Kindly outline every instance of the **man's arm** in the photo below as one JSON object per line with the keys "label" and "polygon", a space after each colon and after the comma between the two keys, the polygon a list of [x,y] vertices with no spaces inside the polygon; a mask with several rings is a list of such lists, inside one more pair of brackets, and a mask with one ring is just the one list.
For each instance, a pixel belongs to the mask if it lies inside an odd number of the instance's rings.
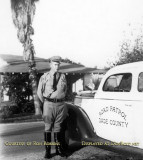
{"label": "man's arm", "polygon": [[52,93],[50,98],[57,98],[57,95],[59,98],[59,94],[61,98],[62,96],[64,98],[66,94],[67,90],[67,83],[66,79],[65,74],[61,74],[61,76],[59,80],[59,83],[57,87],[57,90]]}
{"label": "man's arm", "polygon": [[39,98],[42,103],[44,102],[44,95],[46,98],[50,98],[51,95],[54,91],[52,87],[53,86],[50,86],[46,87],[46,81],[49,81],[47,80],[45,81],[47,74],[45,74],[40,78],[38,87],[37,94]]}
{"label": "man's arm", "polygon": [[42,76],[39,81],[37,92],[37,94],[39,98],[42,103],[44,102],[43,93],[43,87]]}

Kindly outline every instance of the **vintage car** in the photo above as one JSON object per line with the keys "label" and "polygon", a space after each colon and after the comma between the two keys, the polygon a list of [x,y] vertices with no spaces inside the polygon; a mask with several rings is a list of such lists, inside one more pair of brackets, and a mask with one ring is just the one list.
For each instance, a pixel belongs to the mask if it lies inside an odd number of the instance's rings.
{"label": "vintage car", "polygon": [[67,142],[71,141],[75,141],[82,145],[95,145],[95,146],[117,151],[124,153],[135,154],[139,155],[143,157],[143,62],[137,62],[133,63],[127,64],[117,66],[109,70],[104,76],[94,97],[88,98],[83,98],[80,105],[71,104],[67,103],[68,111],[67,121],[66,138]]}

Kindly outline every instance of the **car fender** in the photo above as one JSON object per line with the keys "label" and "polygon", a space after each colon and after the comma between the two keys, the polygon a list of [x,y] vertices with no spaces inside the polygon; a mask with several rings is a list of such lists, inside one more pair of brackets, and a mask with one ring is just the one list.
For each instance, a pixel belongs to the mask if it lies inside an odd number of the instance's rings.
{"label": "car fender", "polygon": [[67,108],[68,112],[66,120],[66,127],[67,125],[66,130],[68,131],[68,135],[71,140],[79,141],[81,142],[83,140],[88,139],[95,138],[96,134],[94,131],[93,125],[92,124],[88,116],[84,110],[80,107],[72,104],[66,103]]}

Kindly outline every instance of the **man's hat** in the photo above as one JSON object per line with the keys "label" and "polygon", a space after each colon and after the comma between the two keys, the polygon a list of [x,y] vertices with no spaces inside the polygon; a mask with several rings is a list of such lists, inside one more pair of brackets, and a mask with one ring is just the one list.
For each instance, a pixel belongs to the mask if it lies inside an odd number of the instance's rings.
{"label": "man's hat", "polygon": [[50,58],[50,62],[56,62],[60,63],[62,58],[59,56],[54,56]]}

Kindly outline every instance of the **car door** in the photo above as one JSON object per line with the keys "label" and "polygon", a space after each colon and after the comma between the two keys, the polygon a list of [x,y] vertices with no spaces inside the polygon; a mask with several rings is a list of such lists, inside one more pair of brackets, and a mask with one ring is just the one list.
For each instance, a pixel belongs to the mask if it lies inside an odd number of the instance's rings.
{"label": "car door", "polygon": [[128,142],[132,143],[134,142],[134,138],[132,130],[132,104],[131,100],[132,94],[131,90],[132,88],[132,82],[133,78],[132,73],[119,73],[117,74],[113,74],[108,76],[104,81],[103,85],[100,87],[95,96],[94,102],[92,101],[89,102],[82,106],[85,110],[89,116],[93,124],[95,131],[97,134],[99,136],[112,141],[119,142],[127,143]]}

